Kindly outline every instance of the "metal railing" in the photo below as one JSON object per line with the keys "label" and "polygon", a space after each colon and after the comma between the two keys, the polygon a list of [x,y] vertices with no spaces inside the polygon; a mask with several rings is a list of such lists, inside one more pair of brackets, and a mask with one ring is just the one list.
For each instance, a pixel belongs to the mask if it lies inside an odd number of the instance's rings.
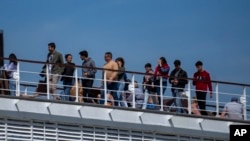
{"label": "metal railing", "polygon": [[[160,87],[160,94],[151,93],[149,94],[146,90],[144,93],[139,91],[135,91],[134,87],[136,79],[145,75],[145,73],[129,71],[125,71],[126,74],[131,74],[131,82],[123,82],[126,83],[130,83],[130,89],[126,90],[115,90],[115,92],[121,92],[124,99],[119,99],[113,100],[110,95],[110,92],[107,87],[108,83],[106,79],[106,71],[115,71],[113,70],[105,70],[102,68],[94,68],[100,71],[104,71],[104,79],[100,79],[96,78],[92,80],[99,81],[101,85],[103,81],[103,87],[93,87],[91,88],[78,86],[78,84],[69,87],[75,88],[75,95],[70,97],[74,97],[74,102],[82,101],[78,98],[87,98],[79,95],[79,88],[91,89],[99,93],[96,93],[96,97],[91,97],[92,100],[97,101],[104,100],[104,104],[106,105],[110,102],[114,107],[113,103],[118,102],[124,102],[132,108],[138,108],[137,105],[138,99],[136,96],[141,94],[145,98],[141,99],[144,102],[139,103],[141,109],[148,109],[148,99],[160,97],[160,101],[152,103],[155,107],[156,110],[165,111],[173,111],[177,108],[181,108],[185,110],[187,114],[192,114],[192,95],[195,95],[196,90],[192,86],[192,79],[188,77],[188,83],[185,89],[184,88],[185,97],[181,97],[186,105],[181,107],[176,107],[176,105],[170,104],[165,104],[174,99],[173,98],[172,94],[163,94],[163,88],[169,90],[173,87],[169,86],[163,86],[162,83],[163,79],[160,76],[160,85],[154,87]],[[239,97],[241,102],[243,106],[243,112],[244,120],[247,120],[250,116],[248,108],[250,108],[249,101],[250,97],[247,93],[247,90],[250,86],[249,84],[244,84],[228,82],[218,81],[211,81],[215,87],[215,91],[212,92],[215,94],[215,100],[206,100],[208,109],[206,111],[213,114],[218,118],[225,104],[230,101],[221,100],[226,98],[235,96]],[[16,88],[15,92],[16,96],[36,97],[40,98],[42,97],[47,99],[52,100],[52,97],[57,96],[61,97],[68,96],[60,93],[51,94],[50,89],[50,83],[49,79],[46,79],[46,82],[40,84],[46,85],[46,92],[35,92],[34,87],[38,87],[38,79],[30,80],[25,80],[22,78],[31,78],[36,77],[41,73],[39,72],[29,71],[20,69],[22,63],[28,63],[28,65],[33,65],[35,64],[42,68],[40,65],[46,64],[46,78],[50,77],[49,71],[48,71],[50,63],[35,61],[25,60],[19,59],[18,61],[16,73]],[[220,86],[227,86],[231,88],[235,86],[235,89],[242,89],[241,91],[229,93],[222,90],[220,92]],[[92,79],[90,78],[85,78],[78,74],[78,69],[82,69],[82,66],[75,66],[75,71],[74,76],[71,77],[75,80],[82,79]],[[57,83],[57,90],[62,91],[65,85]],[[138,83],[140,90],[146,84]],[[104,95],[104,99],[100,99],[101,95],[102,91]],[[11,81],[10,80],[1,78],[1,80]],[[28,88],[32,88],[33,87],[32,91],[28,91]],[[64,66],[63,64],[51,64],[54,65],[59,65]],[[129,95],[132,99],[128,100]],[[7,60],[9,58],[1,58]],[[113,81],[118,83],[121,81]],[[3,88],[0,89],[3,90]]]}

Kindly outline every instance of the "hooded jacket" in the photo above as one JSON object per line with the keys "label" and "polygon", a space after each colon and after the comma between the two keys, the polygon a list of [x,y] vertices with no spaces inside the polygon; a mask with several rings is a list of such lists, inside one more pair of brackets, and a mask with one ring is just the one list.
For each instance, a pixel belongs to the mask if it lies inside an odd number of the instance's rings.
{"label": "hooded jacket", "polygon": [[163,77],[163,81],[167,81],[168,77],[168,75],[170,68],[168,65],[169,64],[163,64],[160,68],[159,64],[155,69],[154,76],[156,81],[161,79],[160,78],[159,76],[162,76]]}
{"label": "hooded jacket", "polygon": [[193,84],[194,85],[196,86],[196,90],[199,91],[207,91],[208,88],[211,93],[212,91],[212,85],[210,75],[207,71],[203,70],[205,71],[196,71],[198,72],[194,73]]}

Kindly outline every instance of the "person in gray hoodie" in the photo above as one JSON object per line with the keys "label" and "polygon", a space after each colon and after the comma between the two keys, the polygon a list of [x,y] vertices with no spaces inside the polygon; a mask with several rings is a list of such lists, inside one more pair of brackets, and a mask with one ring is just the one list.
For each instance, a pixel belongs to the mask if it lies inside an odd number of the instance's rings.
{"label": "person in gray hoodie", "polygon": [[83,61],[82,66],[83,67],[82,70],[82,74],[83,78],[82,81],[83,92],[84,102],[91,102],[93,100],[94,96],[92,96],[91,91],[95,77],[96,71],[97,73],[96,69],[95,62],[92,58],[88,57],[88,52],[85,50],[84,50],[79,53],[80,57]]}

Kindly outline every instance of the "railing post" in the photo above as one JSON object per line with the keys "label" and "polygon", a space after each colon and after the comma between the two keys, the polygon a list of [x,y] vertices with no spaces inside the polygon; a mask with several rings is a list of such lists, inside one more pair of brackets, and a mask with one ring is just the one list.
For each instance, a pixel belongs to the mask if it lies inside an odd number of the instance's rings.
{"label": "railing post", "polygon": [[107,74],[105,69],[104,74],[104,105],[108,104],[107,103],[107,81],[106,76]]}
{"label": "railing post", "polygon": [[50,77],[49,70],[49,64],[46,64],[46,77],[47,91],[47,99],[50,99],[50,86],[49,81]]}
{"label": "railing post", "polygon": [[16,82],[16,96],[20,96],[20,64],[18,61],[17,66],[17,72],[16,76],[17,74],[16,79],[17,79]]}
{"label": "railing post", "polygon": [[145,90],[144,95],[144,103],[142,109],[146,109],[147,107],[149,97],[148,90]]}
{"label": "railing post", "polygon": [[26,87],[25,85],[24,95],[27,95],[28,89],[27,85]]}
{"label": "railing post", "polygon": [[188,88],[187,92],[188,100],[187,98],[188,102],[188,114],[192,115],[190,114],[192,114],[191,103],[192,100],[191,95],[191,80],[188,80],[188,85],[187,90]]}
{"label": "railing post", "polygon": [[216,96],[216,117],[219,117],[219,85],[220,84],[216,83],[216,92],[215,90]]}
{"label": "railing post", "polygon": [[244,86],[243,89],[243,98],[242,102],[243,106],[243,112],[244,120],[247,120],[247,104],[246,91],[246,86]]}
{"label": "railing post", "polygon": [[79,98],[78,87],[78,75],[77,68],[75,68],[75,80],[76,86],[75,84],[76,90],[76,97],[75,102],[78,102]]}
{"label": "railing post", "polygon": [[132,100],[133,106],[131,107],[136,108],[135,97],[135,88],[134,90],[135,86],[135,77],[133,73],[132,75],[132,81],[133,91],[132,89],[133,99]]}
{"label": "railing post", "polygon": [[161,104],[160,107],[161,105],[160,111],[163,111],[163,89],[162,82],[163,84],[162,75],[160,78],[160,98],[161,96],[160,101],[161,99],[160,104]]}

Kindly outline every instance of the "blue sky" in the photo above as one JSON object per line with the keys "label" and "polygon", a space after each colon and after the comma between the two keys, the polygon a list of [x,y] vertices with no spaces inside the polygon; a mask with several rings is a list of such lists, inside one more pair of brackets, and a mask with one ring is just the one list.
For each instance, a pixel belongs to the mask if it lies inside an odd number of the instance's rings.
{"label": "blue sky", "polygon": [[[166,57],[172,69],[173,67],[173,60],[178,59],[182,60],[183,67],[191,78],[195,70],[194,63],[198,60],[203,60],[205,69],[211,73],[212,79],[216,80],[237,82],[250,84],[250,56],[250,0],[154,0],[52,0],[43,0],[39,1],[29,0],[0,0],[0,29],[4,29],[5,49],[5,54],[6,58],[12,51],[17,54],[18,58],[45,61],[45,57],[47,53],[47,43],[52,41],[57,44],[57,50],[64,54],[71,53],[76,64],[81,64],[78,53],[82,50],[87,49],[90,55],[96,62],[97,66],[101,67],[104,63],[103,57],[105,52],[109,51],[113,52],[115,58],[121,56],[125,58],[127,70],[144,72],[144,64],[149,62],[156,66],[158,58],[162,56]],[[40,71],[40,66],[23,65],[24,70]],[[142,80],[138,76],[137,80]],[[243,89],[239,88],[239,93]]]}

